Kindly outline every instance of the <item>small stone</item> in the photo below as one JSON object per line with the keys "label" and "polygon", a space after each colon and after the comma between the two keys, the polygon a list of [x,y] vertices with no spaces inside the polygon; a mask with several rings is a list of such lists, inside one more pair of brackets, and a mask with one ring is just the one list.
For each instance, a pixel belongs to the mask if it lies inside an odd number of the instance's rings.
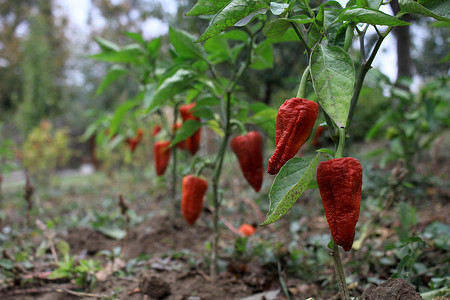
{"label": "small stone", "polygon": [[147,295],[155,299],[162,299],[169,296],[171,294],[170,285],[166,282],[159,276],[149,271],[144,271],[140,274],[139,281],[139,288],[142,293]]}
{"label": "small stone", "polygon": [[421,300],[423,299],[417,291],[403,279],[392,279],[392,278],[377,287],[376,286],[372,286],[365,290],[362,296],[362,300],[377,300],[381,299],[386,300]]}

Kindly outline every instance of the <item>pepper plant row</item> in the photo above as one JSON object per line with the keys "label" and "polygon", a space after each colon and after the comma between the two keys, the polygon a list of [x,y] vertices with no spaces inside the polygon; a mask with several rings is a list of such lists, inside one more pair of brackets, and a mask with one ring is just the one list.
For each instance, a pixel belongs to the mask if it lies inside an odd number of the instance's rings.
{"label": "pepper plant row", "polygon": [[[120,124],[127,113],[132,111],[135,118],[159,115],[163,127],[170,138],[155,151],[155,157],[164,157],[156,160],[158,174],[162,174],[169,161],[170,148],[174,159],[177,147],[187,147],[192,155],[197,153],[201,126],[207,126],[217,133],[220,147],[214,158],[193,158],[189,172],[182,181],[182,214],[191,225],[197,219],[208,185],[212,188],[214,207],[214,232],[211,271],[213,279],[217,274],[218,225],[220,206],[223,200],[219,188],[224,155],[229,144],[237,157],[244,177],[257,193],[261,188],[263,168],[262,137],[258,131],[246,132],[246,125],[257,125],[277,147],[268,162],[268,173],[276,176],[269,194],[270,206],[264,225],[277,221],[294,205],[307,188],[319,188],[333,240],[330,244],[342,299],[350,299],[337,244],[350,251],[353,241],[361,202],[362,168],[358,159],[344,156],[346,139],[351,134],[348,130],[365,77],[385,37],[397,26],[410,25],[401,19],[404,14],[415,13],[431,17],[442,22],[450,22],[447,2],[399,0],[401,10],[395,17],[379,10],[384,3],[380,0],[350,0],[344,8],[339,2],[331,1],[315,6],[307,0],[264,1],[260,0],[199,0],[186,16],[206,16],[211,18],[209,27],[197,38],[186,32],[170,28],[169,39],[171,44],[170,61],[160,62],[161,38],[146,43],[139,34],[127,33],[136,43],[122,48],[105,40],[97,40],[103,51],[92,58],[120,64],[111,68],[99,90],[104,89],[116,79],[126,74],[133,74],[140,84],[139,94],[116,110],[112,116],[96,123],[97,128],[106,121],[112,134],[120,130]],[[299,89],[278,110],[261,103],[242,98],[244,94],[239,92],[242,77],[248,69],[262,70],[274,67],[273,48],[283,41],[294,41],[302,45],[298,54],[307,56],[308,65],[299,79]],[[335,149],[320,149],[314,157],[294,157],[310,135],[320,111],[324,117],[327,128],[335,144]],[[356,69],[349,51],[355,39],[359,40],[360,67]],[[366,35],[370,27],[378,37],[373,47],[368,47]],[[173,107],[172,131],[163,116],[167,107]],[[315,99],[305,100],[308,82],[312,83]],[[182,126],[177,126],[178,106],[183,118]],[[177,182],[174,170],[172,178],[174,188]],[[317,169],[317,180],[313,179]]]}

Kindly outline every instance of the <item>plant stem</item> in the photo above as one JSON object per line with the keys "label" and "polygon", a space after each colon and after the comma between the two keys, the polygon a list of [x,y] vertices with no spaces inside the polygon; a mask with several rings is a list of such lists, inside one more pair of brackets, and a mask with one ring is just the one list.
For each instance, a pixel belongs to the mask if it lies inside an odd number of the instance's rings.
{"label": "plant stem", "polygon": [[376,55],[379,50],[384,39],[394,27],[389,27],[383,35],[379,35],[377,42],[374,47],[369,58],[366,62],[363,61],[361,70],[358,76],[353,95],[352,96],[349,112],[349,118],[348,122],[350,122],[352,118],[354,110],[357,104],[364,80],[367,73],[370,69],[373,61]]}
{"label": "plant stem", "polygon": [[311,49],[308,45],[302,34],[294,23],[291,23],[291,25],[293,28],[300,41],[305,48],[308,53],[311,53],[312,50]]}
{"label": "plant stem", "polygon": [[340,256],[339,249],[337,244],[333,242],[333,249],[331,250],[331,254],[333,258],[335,271],[339,287],[340,293],[340,298],[343,300],[350,300],[349,292],[347,286],[345,279],[345,274],[343,268],[343,267]]}
{"label": "plant stem", "polygon": [[345,128],[339,128],[339,141],[337,149],[335,154],[335,158],[341,158],[343,157],[345,142]]}
{"label": "plant stem", "polygon": [[219,181],[222,169],[223,161],[230,133],[231,124],[230,120],[231,114],[231,92],[227,92],[226,97],[226,121],[224,137],[216,159],[213,181],[213,193],[214,209],[213,230],[214,228],[213,249],[211,259],[210,271],[210,275],[213,280],[215,280],[217,276],[218,243],[219,241],[219,210],[220,206],[219,191]]}
{"label": "plant stem", "polygon": [[211,255],[210,276],[213,281],[217,278],[217,267],[219,235],[219,212],[220,206],[219,187],[219,183],[224,157],[231,131],[231,96],[240,78],[251,63],[254,41],[257,33],[258,33],[263,29],[261,28],[251,35],[247,52],[247,57],[245,63],[241,65],[238,71],[234,75],[232,80],[230,80],[225,90],[226,103],[223,116],[225,121],[224,135],[221,146],[215,160],[214,166],[213,189],[214,214],[213,225],[214,235]]}
{"label": "plant stem", "polygon": [[297,98],[305,98],[306,96],[306,85],[307,79],[309,75],[310,71],[310,66],[308,65],[304,71],[300,82],[297,94]]}
{"label": "plant stem", "polygon": [[[172,148],[172,162],[173,160],[172,167],[172,185],[171,189],[172,207],[170,216],[172,220],[172,221],[176,219],[178,209],[177,200],[176,190],[177,182],[177,147],[175,144]],[[176,125],[178,118],[178,103],[175,103],[174,106],[173,113],[174,117],[173,124],[172,129],[173,127],[172,141],[173,141],[176,135],[176,129],[177,129]]]}

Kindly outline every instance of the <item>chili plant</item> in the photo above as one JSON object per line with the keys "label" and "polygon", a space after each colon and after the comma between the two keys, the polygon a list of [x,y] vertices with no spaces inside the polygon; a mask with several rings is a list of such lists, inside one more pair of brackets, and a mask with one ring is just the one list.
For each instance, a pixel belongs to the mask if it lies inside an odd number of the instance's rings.
{"label": "chili plant", "polygon": [[[446,4],[427,1],[399,0],[401,11],[394,16],[385,13],[380,10],[381,5],[387,4],[377,0],[362,1],[356,0],[349,1],[344,9],[337,1],[330,1],[315,7],[307,0],[296,1],[290,0],[272,2],[259,0],[239,0],[225,1],[199,0],[187,15],[213,15],[209,26],[196,42],[202,42],[214,37],[233,26],[246,26],[251,29],[263,23],[262,31],[268,40],[279,39],[292,40],[293,36],[302,45],[309,64],[301,78],[298,92],[295,99],[305,99],[307,79],[310,79],[321,110],[325,118],[329,132],[335,144],[335,151],[322,148],[314,158],[292,158],[308,137],[315,122],[315,117],[311,111],[306,112],[307,119],[302,118],[303,113],[283,112],[283,105],[279,110],[275,135],[276,150],[274,156],[276,163],[269,161],[269,173],[277,174],[270,192],[270,208],[263,226],[275,222],[293,206],[301,194],[309,187],[315,187],[314,174],[318,166],[318,185],[325,208],[327,220],[331,228],[333,239],[329,244],[337,275],[341,298],[350,299],[338,248],[338,244],[343,246],[346,251],[350,251],[355,231],[355,225],[358,219],[362,179],[362,171],[360,163],[355,158],[344,157],[346,140],[350,133],[348,129],[366,75],[370,68],[384,39],[397,26],[406,26],[410,24],[401,19],[406,13],[418,13],[446,22],[450,21],[446,12]],[[359,49],[361,61],[360,67],[357,71],[348,52],[355,37],[359,40]],[[368,49],[366,36],[370,27],[376,32],[377,38],[375,45]],[[342,178],[343,185],[337,184],[331,174]],[[305,104],[297,104],[298,111],[303,111]],[[225,136],[226,141],[230,123],[227,121]],[[321,157],[332,160],[320,163]],[[348,224],[341,219],[349,217]],[[228,104],[230,94],[226,93]]]}

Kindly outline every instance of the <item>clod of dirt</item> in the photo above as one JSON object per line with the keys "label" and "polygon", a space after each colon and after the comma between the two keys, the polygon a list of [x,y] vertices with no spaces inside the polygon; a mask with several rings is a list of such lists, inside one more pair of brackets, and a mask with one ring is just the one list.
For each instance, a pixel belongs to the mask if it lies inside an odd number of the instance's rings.
{"label": "clod of dirt", "polygon": [[376,300],[380,299],[389,300],[421,300],[423,299],[417,291],[403,279],[393,279],[391,278],[379,286],[378,287],[372,286],[365,290],[362,296],[362,300]]}
{"label": "clod of dirt", "polygon": [[171,293],[170,287],[168,283],[164,281],[161,277],[149,271],[144,270],[140,275],[138,285],[141,292],[153,298],[158,299],[162,299],[170,295]]}

